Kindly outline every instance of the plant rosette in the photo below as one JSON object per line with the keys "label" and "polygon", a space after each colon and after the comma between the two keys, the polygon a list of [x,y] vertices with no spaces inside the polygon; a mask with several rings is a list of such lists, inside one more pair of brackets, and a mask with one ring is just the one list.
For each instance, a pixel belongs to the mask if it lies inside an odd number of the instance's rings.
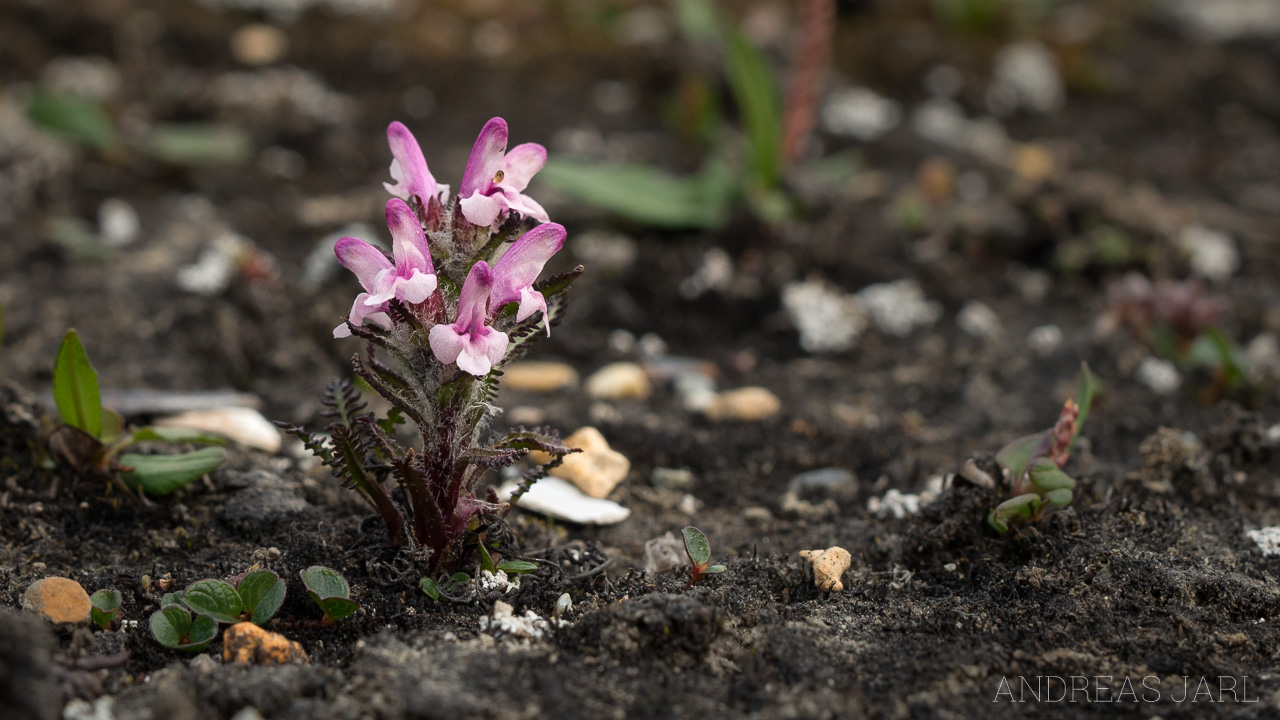
{"label": "plant rosette", "polygon": [[356,612],[360,604],[350,599],[350,587],[348,581],[339,572],[326,567],[316,565],[300,572],[301,578],[309,596],[323,612],[324,617],[320,624],[326,627]]}

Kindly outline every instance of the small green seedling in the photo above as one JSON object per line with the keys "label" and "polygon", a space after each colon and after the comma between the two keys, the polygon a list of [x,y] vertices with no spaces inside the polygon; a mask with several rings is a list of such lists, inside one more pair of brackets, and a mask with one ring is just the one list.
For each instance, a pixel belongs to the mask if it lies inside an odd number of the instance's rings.
{"label": "small green seedling", "polygon": [[465,573],[456,572],[439,582],[429,577],[423,577],[420,582],[420,586],[424,593],[434,601],[438,601],[442,597],[457,600],[452,596],[459,589],[471,583],[471,577]]}
{"label": "small green seedling", "polygon": [[90,596],[91,608],[91,620],[103,630],[108,630],[120,610],[121,600],[121,594],[113,589],[103,589],[97,591]]}
{"label": "small green seedling", "polygon": [[316,565],[300,572],[302,580],[307,589],[308,595],[320,608],[324,614],[321,626],[327,626],[354,613],[359,607],[358,603],[350,599],[350,589],[347,580],[338,572],[329,568]]}
{"label": "small green seedling", "polygon": [[999,451],[995,459],[1006,472],[1011,484],[1010,498],[989,511],[987,523],[1000,534],[1008,533],[1010,523],[1022,520],[1033,522],[1071,503],[1076,481],[1061,470],[1069,458],[1071,448],[1086,420],[1093,400],[1101,385],[1086,364],[1082,364],[1076,395],[1066,401],[1057,422],[1048,430],[1015,440]]}
{"label": "small green seedling", "polygon": [[196,480],[220,466],[226,458],[225,449],[214,447],[173,455],[146,455],[122,452],[134,444],[145,441],[223,445],[224,439],[204,432],[185,428],[147,427],[125,429],[120,415],[101,406],[97,372],[90,362],[76,332],[73,328],[64,335],[55,363],[53,381],[54,398],[63,425],[54,430],[45,441],[51,456],[58,464],[71,468],[82,475],[92,476],[120,486],[124,489],[154,495],[168,494]]}
{"label": "small green seedling", "polygon": [[[220,580],[209,579],[198,581],[186,589],[177,600],[196,613],[210,617],[220,623],[235,623],[247,620],[261,626],[278,611],[284,600],[286,592],[286,585],[273,571],[259,570],[246,574],[235,586]],[[162,604],[169,600],[167,595]]]}
{"label": "small green seedling", "polygon": [[717,564],[709,566],[711,553],[709,543],[705,535],[696,528],[689,526],[682,529],[685,550],[691,564],[691,577],[686,587],[691,587],[704,579],[707,574],[717,574],[726,571],[725,566]]}
{"label": "small green seedling", "polygon": [[150,617],[150,629],[156,640],[166,648],[190,651],[199,651],[209,644],[216,636],[218,629],[217,621],[206,615],[197,614],[194,618],[187,608],[175,603],[163,604],[161,608]]}
{"label": "small green seedling", "polygon": [[507,560],[495,564],[488,549],[482,541],[478,545],[481,562],[481,569],[494,573],[501,571],[509,575],[535,572],[539,568],[535,563],[522,560]]}

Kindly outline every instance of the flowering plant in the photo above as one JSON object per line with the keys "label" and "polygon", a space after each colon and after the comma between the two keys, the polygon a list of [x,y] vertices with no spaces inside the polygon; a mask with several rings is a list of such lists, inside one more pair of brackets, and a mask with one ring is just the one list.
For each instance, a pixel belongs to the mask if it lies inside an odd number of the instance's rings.
{"label": "flowering plant", "polygon": [[[484,517],[505,514],[518,496],[570,451],[550,429],[519,429],[487,445],[484,429],[497,410],[492,404],[504,364],[523,354],[533,340],[549,334],[562,309],[566,290],[583,268],[538,281],[545,264],[563,246],[567,232],[523,191],[547,159],[544,147],[529,142],[507,151],[508,128],[503,118],[491,119],[476,140],[456,197],[434,179],[415,138],[403,124],[394,121],[387,130],[392,157],[386,219],[393,241],[392,258],[364,240],[345,236],[334,247],[340,263],[355,274],[363,288],[346,319],[333,332],[335,338],[355,336],[367,342],[367,360],[356,354],[351,361],[355,373],[393,406],[385,419],[366,413],[356,390],[347,381],[332,382],[326,395],[326,416],[334,419],[326,438],[282,422],[380,514],[392,541],[426,550],[432,571],[446,570],[461,561],[469,536],[483,532]],[[512,465],[534,449],[549,453],[552,461],[531,470],[509,503],[500,503],[492,491],[482,500],[475,492],[486,469]],[[393,440],[395,426],[407,418],[417,424],[421,448],[405,447]],[[387,478],[393,478],[401,492],[388,491]]]}

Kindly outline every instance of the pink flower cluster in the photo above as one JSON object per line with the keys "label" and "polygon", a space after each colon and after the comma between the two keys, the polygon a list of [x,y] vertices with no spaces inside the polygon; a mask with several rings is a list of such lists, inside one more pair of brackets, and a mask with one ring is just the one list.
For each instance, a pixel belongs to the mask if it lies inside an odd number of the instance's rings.
{"label": "pink flower cluster", "polygon": [[[516,239],[493,267],[481,259],[471,267],[460,289],[455,320],[434,324],[427,335],[430,347],[437,360],[477,376],[485,376],[506,355],[508,336],[492,327],[493,321],[508,303],[517,303],[516,322],[522,321],[541,311],[546,321],[547,302],[533,285],[548,260],[562,248],[567,234],[563,226],[550,222],[545,209],[522,192],[547,160],[545,147],[527,142],[507,152],[508,128],[502,117],[488,120],[475,142],[462,179],[456,205],[466,224],[492,232],[512,211],[541,223]],[[394,299],[428,317],[438,317],[444,306],[439,297],[440,286],[423,223],[437,228],[449,202],[449,186],[436,183],[416,140],[404,125],[394,121],[388,128],[388,140],[394,159],[389,170],[394,183],[383,184],[394,197],[386,205],[386,220],[393,239],[392,259],[366,241],[351,237],[340,238],[334,249],[340,263],[355,274],[364,290],[357,297],[346,321],[334,329],[334,337],[350,336],[352,326],[361,327],[367,323],[384,328],[391,327],[390,304]]]}

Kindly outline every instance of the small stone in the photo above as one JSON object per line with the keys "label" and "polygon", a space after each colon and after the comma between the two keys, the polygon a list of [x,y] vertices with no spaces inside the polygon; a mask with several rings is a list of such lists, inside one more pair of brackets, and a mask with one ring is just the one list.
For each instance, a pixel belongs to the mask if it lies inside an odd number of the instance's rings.
{"label": "small stone", "polygon": [[817,279],[790,283],[782,288],[782,305],[799,335],[801,347],[808,353],[841,352],[854,347],[868,324],[867,312],[855,296],[844,293],[822,281]]}
{"label": "small stone", "polygon": [[70,579],[59,577],[50,577],[35,582],[25,591],[22,604],[24,609],[38,614],[51,622],[59,624],[76,624],[85,622],[90,617],[91,603],[88,594],[80,584]]}
{"label": "small stone", "polygon": [[719,393],[705,411],[706,416],[713,421],[735,420],[740,421],[761,421],[777,415],[781,408],[781,400],[766,388],[750,386]]}
{"label": "small stone", "polygon": [[278,452],[282,443],[281,435],[275,426],[256,410],[244,407],[228,407],[186,412],[180,414],[157,419],[154,424],[158,426],[187,428],[222,435],[238,443],[272,453]]}
{"label": "small stone", "polygon": [[767,508],[760,506],[752,506],[743,509],[741,513],[743,520],[750,524],[759,525],[763,525],[772,521],[774,516]]}
{"label": "small stone", "polygon": [[894,100],[883,97],[868,88],[856,87],[833,92],[821,110],[821,118],[824,127],[833,134],[863,141],[872,141],[898,126],[902,118],[901,106]]}
{"label": "small stone", "polygon": [[1264,556],[1270,557],[1280,555],[1280,526],[1273,526],[1259,529],[1246,531],[1246,535],[1255,543]]}
{"label": "small stone", "polygon": [[1176,391],[1181,384],[1182,378],[1176,367],[1167,361],[1152,357],[1147,357],[1142,360],[1135,373],[1137,378],[1141,383],[1160,395],[1167,395]]}
{"label": "small stone", "polygon": [[668,532],[662,536],[646,541],[644,548],[644,573],[651,575],[657,575],[687,565],[688,563],[683,541],[676,538],[672,532]]}
{"label": "small stone", "polygon": [[567,593],[562,593],[557,600],[554,611],[554,615],[558,617],[562,616],[571,610],[573,606],[571,596]]}
{"label": "small stone", "polygon": [[844,468],[833,467],[813,470],[801,473],[793,477],[787,485],[787,492],[802,495],[810,493],[822,494],[835,499],[850,500],[856,495],[858,486],[857,476],[852,472]]}
{"label": "small stone", "polygon": [[597,400],[617,400],[632,399],[643,400],[649,396],[651,389],[650,380],[641,366],[630,362],[618,362],[604,366],[591,375],[586,382],[586,390],[591,398]]}
{"label": "small stone", "polygon": [[957,323],[960,329],[967,334],[974,337],[987,340],[997,340],[1003,335],[1003,328],[999,316],[987,305],[979,301],[971,301],[962,308],[957,317]]}
{"label": "small stone", "polygon": [[709,375],[703,372],[695,370],[681,372],[675,376],[673,383],[676,392],[680,395],[683,407],[689,412],[702,412],[713,403],[716,393],[716,380]]}
{"label": "small stone", "polygon": [[[572,481],[585,493],[594,498],[605,498],[628,474],[631,466],[630,461],[622,454],[611,449],[603,435],[594,427],[586,426],[576,431],[564,440],[565,446],[582,451],[565,456],[561,465],[551,470],[550,475]],[[536,462],[548,462],[550,457],[541,453],[535,453],[530,456]]]}
{"label": "small stone", "polygon": [[1058,326],[1050,324],[1036,327],[1028,334],[1027,341],[1028,345],[1036,355],[1043,358],[1052,355],[1063,342],[1063,333]]}
{"label": "small stone", "polygon": [[278,28],[271,25],[255,23],[243,27],[233,33],[230,40],[232,55],[237,61],[247,65],[259,66],[274,63],[284,56],[288,48],[288,39],[286,34]]}
{"label": "small stone", "polygon": [[844,589],[841,577],[851,564],[851,556],[848,551],[837,546],[833,546],[825,550],[811,550],[801,551],[800,555],[813,565],[815,587],[824,590],[838,592]]}
{"label": "small stone", "polygon": [[540,361],[524,361],[515,363],[504,369],[503,382],[507,387],[517,390],[544,393],[552,393],[576,385],[578,381],[578,373],[570,366],[564,363]]}
{"label": "small stone", "polygon": [[140,229],[140,223],[137,213],[130,204],[120,198],[108,198],[101,203],[98,213],[100,234],[103,244],[109,247],[123,247],[137,239]]}
{"label": "small stone", "polygon": [[995,86],[1006,89],[1011,93],[1017,104],[1037,113],[1050,113],[1060,108],[1065,100],[1065,91],[1055,56],[1047,47],[1037,42],[1021,42],[1005,47],[998,55],[993,73]]}
{"label": "small stone", "polygon": [[[629,509],[613,501],[589,497],[572,484],[555,477],[547,477],[536,482],[520,499],[517,505],[520,509],[545,515],[565,521],[582,525],[612,525],[626,520],[631,513]],[[499,497],[505,500],[511,497],[518,486],[516,482],[507,482],[498,491]]]}
{"label": "small stone", "polygon": [[546,419],[546,413],[540,408],[522,405],[513,407],[507,411],[506,416],[507,420],[514,426],[522,425],[527,427],[540,425],[544,423]]}
{"label": "small stone", "polygon": [[684,490],[692,486],[695,479],[694,474],[688,469],[680,469],[657,467],[651,472],[651,484],[656,487],[679,490]]}
{"label": "small stone", "polygon": [[307,655],[299,643],[289,640],[282,635],[270,632],[250,622],[241,622],[233,625],[225,630],[223,636],[223,663],[231,662],[273,666],[297,661],[307,665]]}
{"label": "small stone", "polygon": [[1219,282],[1226,282],[1240,266],[1240,256],[1231,237],[1224,232],[1198,225],[1189,225],[1182,229],[1178,238],[1178,245],[1188,256],[1192,269],[1200,276]]}
{"label": "small stone", "polygon": [[880,332],[898,337],[906,337],[917,328],[931,325],[941,316],[942,308],[937,302],[927,300],[923,291],[915,280],[908,279],[887,283],[874,284],[866,287],[857,293],[857,298],[869,313],[873,322]]}

